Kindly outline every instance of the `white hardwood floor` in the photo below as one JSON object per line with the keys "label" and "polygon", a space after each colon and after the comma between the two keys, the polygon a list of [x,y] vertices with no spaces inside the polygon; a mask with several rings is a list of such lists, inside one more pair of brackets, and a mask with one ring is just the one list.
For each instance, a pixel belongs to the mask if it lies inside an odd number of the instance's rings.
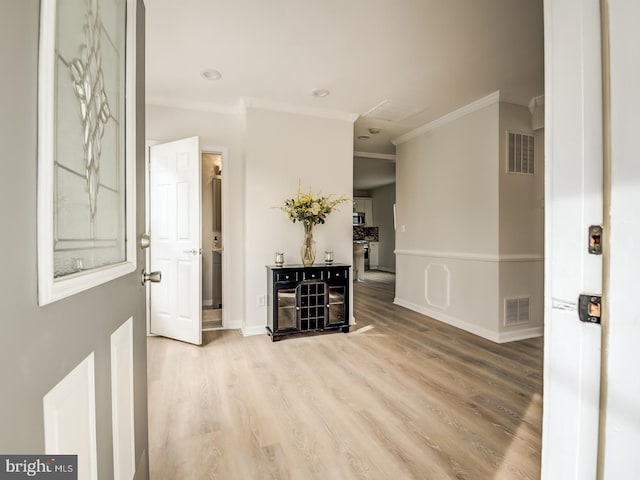
{"label": "white hardwood floor", "polygon": [[158,337],[149,337],[149,433],[151,480],[222,479],[236,480],[273,479],[327,480],[342,479],[539,479],[540,472],[542,365],[542,338],[499,345],[393,305],[393,274],[368,272],[365,283],[355,285],[355,308],[358,325],[353,332],[287,339],[273,344],[267,336],[243,337],[236,331],[205,331],[205,345],[198,347]]}

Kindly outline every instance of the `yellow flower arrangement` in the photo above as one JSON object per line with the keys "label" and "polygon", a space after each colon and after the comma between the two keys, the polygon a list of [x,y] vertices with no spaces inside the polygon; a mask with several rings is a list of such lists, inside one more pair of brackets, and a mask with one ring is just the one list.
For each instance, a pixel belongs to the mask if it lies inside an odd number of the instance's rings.
{"label": "yellow flower arrangement", "polygon": [[336,198],[331,198],[336,195],[330,194],[325,196],[318,193],[313,195],[310,188],[308,193],[302,193],[300,182],[298,188],[293,198],[286,199],[280,208],[288,219],[295,223],[297,221],[309,225],[324,224],[328,215],[338,208],[339,204],[353,201],[348,197],[344,195]]}

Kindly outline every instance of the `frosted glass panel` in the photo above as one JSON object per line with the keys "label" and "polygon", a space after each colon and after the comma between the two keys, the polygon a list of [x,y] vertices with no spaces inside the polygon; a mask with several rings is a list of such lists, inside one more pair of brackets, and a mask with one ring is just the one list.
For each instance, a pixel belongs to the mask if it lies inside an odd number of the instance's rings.
{"label": "frosted glass panel", "polygon": [[54,186],[54,277],[59,278],[74,273],[120,263],[125,261],[125,111],[125,0],[67,0],[57,2],[56,13],[55,132]]}

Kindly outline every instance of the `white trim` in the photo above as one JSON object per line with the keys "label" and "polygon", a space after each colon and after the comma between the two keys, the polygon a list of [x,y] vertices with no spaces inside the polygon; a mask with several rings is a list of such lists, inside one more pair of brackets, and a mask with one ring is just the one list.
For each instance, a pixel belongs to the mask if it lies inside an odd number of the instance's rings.
{"label": "white trim", "polygon": [[358,113],[343,112],[325,109],[309,107],[304,107],[261,99],[247,97],[243,98],[245,109],[259,109],[300,115],[304,115],[334,120],[346,121],[352,123],[356,121],[359,117]]}
{"label": "white trim", "polygon": [[209,299],[203,299],[202,302],[202,307],[209,307],[213,306],[213,299],[211,298]]}
{"label": "white trim", "polygon": [[500,102],[500,92],[497,91],[493,93],[455,110],[447,114],[424,125],[402,135],[392,140],[392,143],[397,146],[430,131],[449,123],[473,112],[494,104]]}
{"label": "white trim", "polygon": [[379,159],[394,161],[396,161],[396,155],[392,154],[384,154],[367,152],[359,151],[354,151],[353,154],[354,157],[364,158]]}
{"label": "white trim", "polygon": [[267,334],[266,325],[254,326],[246,326],[244,324],[241,328],[243,336],[249,336],[262,335]]}
{"label": "white trim", "polygon": [[125,95],[126,141],[125,162],[126,228],[126,260],[120,263],[67,276],[57,280],[54,279],[53,251],[53,220],[54,130],[54,120],[55,24],[56,0],[42,0],[41,5],[39,57],[38,104],[38,174],[37,183],[38,193],[37,204],[38,286],[38,305],[42,306],[81,292],[128,274],[136,270],[136,180],[135,176],[136,134],[136,51],[136,0],[127,0],[126,63]]}
{"label": "white trim", "polygon": [[544,326],[538,326],[525,329],[521,329],[510,331],[504,331],[498,333],[498,338],[497,343],[504,343],[540,337],[544,336]]}
{"label": "white trim", "polygon": [[135,473],[135,421],[134,417],[133,340],[133,316],[126,321],[116,331],[111,334],[111,385],[113,450],[114,480],[131,480]]}
{"label": "white trim", "polygon": [[[98,479],[97,466],[96,417],[95,402],[95,377],[94,355],[93,351],[43,397],[43,416],[45,443],[45,454],[65,454],[71,452],[79,454],[79,467],[89,467],[83,474],[83,478],[93,480]],[[84,407],[78,411],[79,404]]]}
{"label": "white trim", "polygon": [[[150,147],[162,142],[155,140],[145,140],[145,205],[145,233],[149,234],[150,230]],[[145,317],[147,329],[147,336],[156,336],[151,331],[150,293],[150,288],[145,286]],[[145,250],[145,271],[149,273],[151,264],[150,253],[150,247]]]}
{"label": "white trim", "polygon": [[531,114],[531,115],[535,115],[535,112],[540,109],[544,109],[545,103],[545,95],[543,94],[532,98],[528,105],[529,110]]}
{"label": "white trim", "polygon": [[540,254],[504,254],[499,256],[499,262],[540,262],[544,261],[544,255]]}
{"label": "white trim", "polygon": [[[450,305],[450,272],[446,264],[438,263],[429,263],[425,270],[424,297],[426,301],[430,306],[438,308],[442,310],[447,309]],[[429,297],[429,271],[436,268],[438,268],[445,272],[446,276],[446,300],[442,306],[432,301]]]}
{"label": "white trim", "polygon": [[446,314],[441,311],[418,305],[409,301],[396,297],[393,302],[394,304],[408,309],[429,317],[447,324],[474,334],[494,342],[498,342],[498,336],[497,332],[487,329]]}
{"label": "white trim", "polygon": [[428,258],[443,258],[461,260],[488,262],[540,262],[544,260],[544,255],[540,254],[504,254],[500,255],[494,254],[465,253],[457,252],[443,252],[409,249],[399,249],[394,251],[395,255],[416,256]]}
{"label": "white trim", "polygon": [[146,97],[146,106],[156,106],[180,109],[200,111],[224,114],[229,115],[237,115],[242,113],[242,105],[222,105],[208,102],[187,100],[177,98],[158,96]]}
{"label": "white trim", "polygon": [[544,327],[542,326],[503,332],[496,332],[476,325],[446,314],[440,311],[431,309],[396,297],[393,304],[400,306],[463,330],[496,343],[503,343],[530,338],[538,337],[543,335]]}

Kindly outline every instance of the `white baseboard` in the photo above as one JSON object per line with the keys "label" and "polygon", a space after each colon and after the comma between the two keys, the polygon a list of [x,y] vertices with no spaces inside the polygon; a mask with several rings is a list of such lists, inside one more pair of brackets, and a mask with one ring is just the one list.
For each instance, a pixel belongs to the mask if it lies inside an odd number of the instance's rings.
{"label": "white baseboard", "polygon": [[243,336],[265,335],[267,332],[265,325],[253,326],[244,326],[244,325],[241,327]]}
{"label": "white baseboard", "polygon": [[510,331],[500,332],[498,335],[498,343],[503,343],[522,340],[540,337],[544,335],[544,327],[542,326],[528,328]]}
{"label": "white baseboard", "polygon": [[498,332],[494,332],[490,330],[451,316],[437,310],[415,304],[406,300],[395,297],[394,300],[394,304],[404,307],[408,309],[432,318],[455,327],[469,332],[495,342],[498,343]]}
{"label": "white baseboard", "polygon": [[415,304],[411,302],[396,297],[393,302],[395,304],[453,326],[487,339],[496,343],[503,343],[537,337],[543,335],[543,326],[532,328],[502,332],[493,331],[479,326],[449,315],[437,310]]}
{"label": "white baseboard", "polygon": [[213,305],[213,299],[203,299],[202,302],[202,306],[204,307],[208,307]]}

